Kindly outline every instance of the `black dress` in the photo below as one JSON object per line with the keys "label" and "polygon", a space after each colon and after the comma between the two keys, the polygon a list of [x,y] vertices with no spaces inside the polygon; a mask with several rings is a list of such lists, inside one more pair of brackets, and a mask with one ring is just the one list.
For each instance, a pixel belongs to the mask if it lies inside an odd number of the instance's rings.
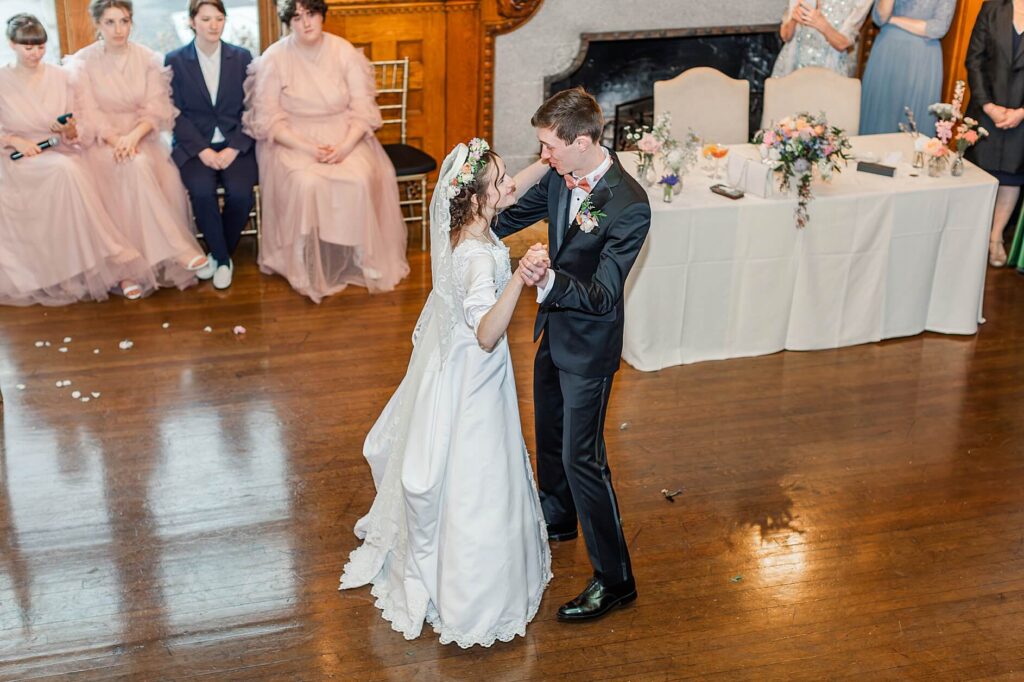
{"label": "black dress", "polygon": [[967,158],[998,178],[1001,185],[1024,186],[1024,124],[1009,130],[1000,130],[983,110],[984,104],[993,103],[1010,108],[1021,108],[1024,103],[1024,42],[1013,26],[1013,0],[991,0],[982,5],[970,41],[965,61],[967,67],[971,98],[966,115],[975,119],[991,134],[968,151]]}

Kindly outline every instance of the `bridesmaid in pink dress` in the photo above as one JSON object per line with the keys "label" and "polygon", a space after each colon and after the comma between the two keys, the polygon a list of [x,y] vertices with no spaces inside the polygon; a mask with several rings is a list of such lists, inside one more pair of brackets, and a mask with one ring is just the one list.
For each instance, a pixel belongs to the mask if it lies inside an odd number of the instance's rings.
{"label": "bridesmaid in pink dress", "polygon": [[83,135],[88,160],[96,177],[104,179],[103,202],[117,226],[143,255],[153,270],[160,285],[185,288],[196,282],[195,271],[207,266],[207,259],[191,231],[186,193],[177,170],[170,158],[170,149],[158,134],[172,130],[177,111],[172,104],[170,87],[171,71],[163,66],[163,58],[152,50],[128,40],[133,20],[131,0],[92,0],[88,9],[102,38],[67,59],[82,118],[90,123],[91,135]]}
{"label": "bridesmaid in pink dress", "polygon": [[409,271],[405,255],[407,232],[401,213],[394,169],[373,132],[381,126],[381,116],[375,101],[375,86],[371,66],[362,53],[341,37],[322,32],[326,6],[323,0],[283,0],[279,6],[279,18],[290,27],[290,34],[268,48],[251,66],[246,86],[248,111],[242,116],[245,132],[256,139],[263,205],[260,265],[263,272],[283,274],[297,291],[317,302],[351,284],[366,286],[371,293],[391,290]]}
{"label": "bridesmaid in pink dress", "polygon": [[[100,193],[76,144],[82,126],[71,121],[61,127],[56,117],[77,111],[66,71],[40,62],[45,54],[46,32],[40,22],[33,16],[19,13],[7,21],[6,34],[17,56],[17,63],[0,68],[0,272],[0,305],[63,305],[82,300],[105,300],[109,290],[122,287],[127,298],[137,298],[156,287],[145,261],[113,225],[99,198]],[[59,145],[42,151],[36,142],[58,137]],[[11,160],[12,153],[22,153],[23,159]]]}

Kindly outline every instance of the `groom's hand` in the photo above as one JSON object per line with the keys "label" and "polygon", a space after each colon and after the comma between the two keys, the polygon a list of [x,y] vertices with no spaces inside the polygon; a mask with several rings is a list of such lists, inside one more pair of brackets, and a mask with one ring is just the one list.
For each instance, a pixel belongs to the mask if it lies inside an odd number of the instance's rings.
{"label": "groom's hand", "polygon": [[519,272],[525,284],[529,286],[536,286],[546,281],[548,270],[550,266],[550,261],[546,247],[542,244],[538,243],[530,247],[530,248],[520,261],[520,265]]}

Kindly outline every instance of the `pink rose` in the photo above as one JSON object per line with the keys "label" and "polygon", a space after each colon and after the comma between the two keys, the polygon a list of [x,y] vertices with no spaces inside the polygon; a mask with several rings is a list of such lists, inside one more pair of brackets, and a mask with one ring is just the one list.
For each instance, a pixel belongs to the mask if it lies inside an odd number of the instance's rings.
{"label": "pink rose", "polygon": [[653,135],[649,133],[645,133],[637,144],[639,151],[651,154],[657,154],[661,148],[661,144],[655,139]]}

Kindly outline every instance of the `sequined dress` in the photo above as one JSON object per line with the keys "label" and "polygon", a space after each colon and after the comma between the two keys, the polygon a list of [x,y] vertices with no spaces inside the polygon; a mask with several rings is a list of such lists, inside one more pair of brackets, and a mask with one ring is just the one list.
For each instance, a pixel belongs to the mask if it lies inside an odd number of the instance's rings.
{"label": "sequined dress", "polygon": [[[784,45],[778,56],[771,77],[781,77],[807,66],[818,66],[830,69],[844,76],[854,76],[857,64],[857,40],[864,21],[873,4],[873,0],[817,0],[818,8],[833,27],[853,43],[853,48],[840,52],[830,45],[823,34],[817,30],[797,23],[793,38]],[[783,17],[783,23],[788,22],[797,5],[802,2],[806,4],[814,0],[790,0],[788,8]]]}

